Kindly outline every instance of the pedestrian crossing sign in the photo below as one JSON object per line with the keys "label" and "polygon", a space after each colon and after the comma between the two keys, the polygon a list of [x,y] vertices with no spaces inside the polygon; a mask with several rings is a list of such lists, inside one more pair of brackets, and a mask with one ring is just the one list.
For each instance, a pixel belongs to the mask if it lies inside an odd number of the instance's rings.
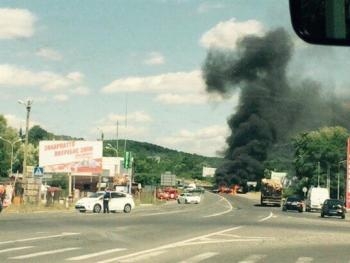
{"label": "pedestrian crossing sign", "polygon": [[37,167],[35,167],[33,172],[34,176],[42,176],[44,175],[44,171],[43,167],[35,166]]}

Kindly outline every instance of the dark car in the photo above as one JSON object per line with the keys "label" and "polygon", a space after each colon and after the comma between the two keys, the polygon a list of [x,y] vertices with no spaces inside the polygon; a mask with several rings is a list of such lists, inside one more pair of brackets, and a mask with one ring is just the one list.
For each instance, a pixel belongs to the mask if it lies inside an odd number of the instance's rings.
{"label": "dark car", "polygon": [[297,196],[290,196],[289,198],[288,196],[284,203],[282,207],[282,210],[285,211],[292,210],[300,212],[300,213],[303,212],[304,208],[304,202],[302,198]]}
{"label": "dark car", "polygon": [[345,215],[346,211],[343,201],[336,199],[329,199],[325,200],[322,206],[321,213],[321,217],[328,216],[338,216],[342,218],[343,219],[345,219]]}

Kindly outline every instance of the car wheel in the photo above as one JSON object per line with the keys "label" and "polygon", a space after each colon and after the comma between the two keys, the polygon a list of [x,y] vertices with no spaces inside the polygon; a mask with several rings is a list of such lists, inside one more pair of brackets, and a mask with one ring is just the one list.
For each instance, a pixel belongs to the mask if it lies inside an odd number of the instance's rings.
{"label": "car wheel", "polygon": [[130,204],[126,204],[124,207],[124,212],[126,213],[130,213],[131,211],[131,205]]}
{"label": "car wheel", "polygon": [[100,213],[101,211],[101,206],[99,204],[95,204],[97,205],[94,205],[93,210],[94,213]]}
{"label": "car wheel", "polygon": [[302,207],[301,209],[298,210],[299,213],[302,213],[303,211]]}
{"label": "car wheel", "polygon": [[325,216],[323,212],[321,212],[321,217],[324,218],[324,216]]}
{"label": "car wheel", "polygon": [[345,219],[345,215],[342,215],[341,218],[344,219]]}

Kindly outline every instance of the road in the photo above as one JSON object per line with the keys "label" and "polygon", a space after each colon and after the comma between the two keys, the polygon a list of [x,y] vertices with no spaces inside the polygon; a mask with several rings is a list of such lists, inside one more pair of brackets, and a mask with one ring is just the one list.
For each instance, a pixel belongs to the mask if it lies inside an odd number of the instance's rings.
{"label": "road", "polygon": [[179,262],[183,263],[210,262],[236,262],[243,263],[266,262],[350,262],[350,221],[336,218],[320,218],[319,213],[305,213],[283,212],[277,207],[259,207],[258,201],[242,195],[232,196],[222,196],[205,192],[202,202],[198,204],[179,205],[175,202],[170,202],[166,205],[137,208],[130,213],[100,214],[69,212],[50,212],[26,214],[4,213],[0,215],[1,236],[0,245],[0,262],[7,262],[110,262]]}

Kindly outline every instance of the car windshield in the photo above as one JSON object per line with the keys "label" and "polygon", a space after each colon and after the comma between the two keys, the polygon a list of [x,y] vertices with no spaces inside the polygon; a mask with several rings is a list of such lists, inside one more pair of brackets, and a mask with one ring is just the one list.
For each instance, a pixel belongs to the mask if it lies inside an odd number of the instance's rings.
{"label": "car windshield", "polygon": [[[338,199],[350,210],[350,127],[350,46],[334,46],[314,45],[301,40],[292,27],[289,1],[276,0],[0,0],[0,190],[1,262],[150,262],[154,263],[191,262],[350,262],[350,220],[348,214],[338,219],[324,213],[324,200]],[[312,31],[336,37],[350,26],[350,0],[289,0],[300,4],[302,21],[312,22]],[[345,209],[329,209],[331,214]],[[315,14],[324,17],[321,24]],[[103,198],[104,191],[112,193]]]}
{"label": "car windshield", "polygon": [[339,200],[329,200],[328,202],[330,206],[336,206],[341,205],[342,207],[343,204],[344,203]]}
{"label": "car windshield", "polygon": [[302,200],[302,199],[295,197],[289,197],[288,196],[287,201],[294,202],[298,202]]}

